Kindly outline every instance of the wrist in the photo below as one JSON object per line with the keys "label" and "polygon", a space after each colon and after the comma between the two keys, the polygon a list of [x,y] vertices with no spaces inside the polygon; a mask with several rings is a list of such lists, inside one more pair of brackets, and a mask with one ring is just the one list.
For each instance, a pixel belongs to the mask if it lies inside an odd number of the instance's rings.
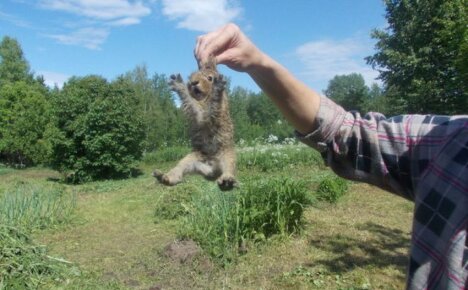
{"label": "wrist", "polygon": [[245,72],[246,72],[252,77],[264,75],[266,73],[274,69],[274,60],[272,59],[266,54],[261,51],[256,52],[258,55],[253,58],[255,60],[246,68]]}

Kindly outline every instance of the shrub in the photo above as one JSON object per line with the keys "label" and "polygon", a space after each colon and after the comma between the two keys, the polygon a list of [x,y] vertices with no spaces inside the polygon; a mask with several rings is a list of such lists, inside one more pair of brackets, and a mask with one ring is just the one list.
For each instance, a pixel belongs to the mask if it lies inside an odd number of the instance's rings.
{"label": "shrub", "polygon": [[57,132],[52,116],[51,105],[48,100],[47,92],[44,87],[38,84],[28,84],[24,82],[7,83],[0,88],[0,160],[3,160],[6,164],[22,167],[37,164],[44,164],[50,161],[52,152],[51,139]]}
{"label": "shrub", "polygon": [[284,235],[296,232],[300,229],[304,206],[309,202],[305,183],[286,178],[274,178],[263,180],[247,180],[238,192],[222,194],[214,187],[200,196],[196,196],[183,221],[183,225],[179,234],[184,238],[191,238],[198,242],[204,250],[219,261],[227,263],[235,258],[239,249],[247,243],[262,241],[275,234]]}
{"label": "shrub", "polygon": [[135,172],[136,162],[141,158],[144,135],[141,118],[137,112],[137,103],[133,96],[132,88],[123,78],[109,84],[103,77],[90,76],[82,78],[72,78],[55,97],[55,109],[61,135],[54,139],[54,158],[52,163],[53,167],[64,174],[69,182],[77,183],[100,179],[128,177]]}
{"label": "shrub", "polygon": [[320,182],[316,192],[318,200],[326,201],[331,203],[335,203],[345,194],[348,189],[348,181],[338,176],[334,175],[326,175]]}

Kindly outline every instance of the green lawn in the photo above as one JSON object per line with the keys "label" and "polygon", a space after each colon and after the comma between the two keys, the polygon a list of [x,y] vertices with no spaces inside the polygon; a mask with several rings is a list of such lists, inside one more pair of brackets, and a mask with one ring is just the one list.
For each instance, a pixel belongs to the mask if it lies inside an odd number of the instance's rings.
{"label": "green lawn", "polygon": [[[61,285],[66,289],[202,289],[400,289],[404,287],[412,212],[412,204],[401,198],[364,184],[351,184],[348,193],[336,204],[318,203],[305,207],[303,231],[287,236],[274,236],[259,243],[252,244],[235,260],[224,266],[218,263],[194,245],[175,243],[182,218],[158,219],[154,213],[169,196],[190,196],[208,190],[216,192],[216,185],[197,176],[191,176],[183,183],[175,187],[165,187],[156,183],[150,174],[156,165],[146,162],[141,165],[143,175],[133,179],[94,182],[76,186],[66,185],[67,190],[76,193],[77,205],[72,223],[34,232],[35,241],[48,246],[49,254],[75,263],[81,270],[83,274]],[[314,191],[314,185],[320,176],[329,175],[329,171],[320,166],[301,164],[270,171],[240,166],[239,177],[241,183],[247,179],[262,179],[278,176],[290,176],[296,179],[310,181],[310,191]],[[0,188],[2,192],[17,181],[41,184],[57,184],[58,173],[45,169],[32,169],[20,170],[1,170]],[[175,162],[164,162],[157,165],[160,169],[167,170]]]}

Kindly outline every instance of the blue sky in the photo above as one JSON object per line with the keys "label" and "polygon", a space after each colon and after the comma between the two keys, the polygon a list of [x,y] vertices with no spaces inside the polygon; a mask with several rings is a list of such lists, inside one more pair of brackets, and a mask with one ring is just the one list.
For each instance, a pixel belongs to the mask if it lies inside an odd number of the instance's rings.
{"label": "blue sky", "polygon": [[[179,72],[185,77],[197,68],[193,55],[193,49],[196,37],[229,22],[235,22],[264,51],[284,65],[300,79],[319,92],[323,91],[332,77],[338,74],[361,73],[369,85],[377,77],[378,73],[365,63],[363,58],[373,53],[375,41],[369,37],[371,29],[386,27],[383,0],[192,0],[1,0],[0,5],[0,38],[6,35],[16,38],[20,43],[33,71],[44,76],[48,84],[62,84],[68,77],[95,74],[101,75],[110,80],[140,65],[146,65],[150,74],[169,74]],[[240,86],[255,91],[259,90],[246,74],[239,73],[220,67],[221,71],[230,77],[233,86]]]}

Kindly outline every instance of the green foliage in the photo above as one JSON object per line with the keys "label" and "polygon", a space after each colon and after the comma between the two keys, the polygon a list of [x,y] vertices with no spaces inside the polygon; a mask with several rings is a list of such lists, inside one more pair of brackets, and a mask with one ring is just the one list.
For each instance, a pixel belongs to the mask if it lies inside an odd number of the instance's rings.
{"label": "green foliage", "polygon": [[49,186],[45,187],[34,184],[16,183],[0,195],[0,290],[7,289],[37,289],[43,287],[49,289],[53,286],[62,285],[69,282],[69,279],[80,275],[80,271],[69,262],[62,259],[49,256],[45,247],[35,244],[31,238],[31,231],[33,230],[49,228],[59,224],[69,222],[76,205],[76,195],[66,193],[62,187]]}
{"label": "green foliage", "polygon": [[263,129],[263,134],[256,137],[262,137],[266,138],[270,135],[276,136],[281,140],[292,136],[293,129],[290,127],[281,114],[279,110],[268,97],[267,95],[262,92],[258,94],[253,94],[249,99],[247,105],[247,111],[249,118],[251,124],[258,126]]}
{"label": "green foliage", "polygon": [[239,206],[237,214],[241,219],[241,231],[246,238],[254,239],[268,237],[277,234],[284,235],[295,232],[300,229],[300,224],[302,217],[304,206],[310,202],[307,196],[307,187],[305,183],[301,181],[297,181],[290,178],[273,178],[269,179],[256,181],[250,181],[245,183],[238,198]]}
{"label": "green foliage", "polygon": [[247,244],[262,241],[273,235],[287,235],[300,229],[304,206],[310,201],[307,196],[307,188],[305,183],[286,178],[271,178],[262,180],[249,180],[243,183],[240,192],[221,194],[214,187],[201,195],[195,196],[186,216],[180,232],[180,236],[193,239],[199,243],[204,250],[220,262],[227,263],[235,258],[239,250],[244,251]]}
{"label": "green foliage", "polygon": [[137,112],[137,102],[133,96],[133,89],[126,80],[121,78],[111,83],[98,76],[89,76],[82,78],[72,78],[64,86],[63,90],[57,93],[55,97],[55,107],[58,124],[61,135],[54,139],[54,158],[52,163],[53,167],[66,175],[68,181],[75,182],[82,182],[105,178],[129,177],[134,171],[135,163],[141,156],[143,150],[142,146],[144,135],[141,118]]}
{"label": "green foliage", "polygon": [[7,83],[0,87],[0,159],[8,164],[24,166],[28,165],[46,163],[50,160],[52,152],[51,143],[51,139],[57,132],[51,112],[51,105],[47,97],[47,92],[44,87],[38,84],[29,84],[23,81],[19,81],[12,83]]}
{"label": "green foliage", "polygon": [[332,80],[330,80],[326,90],[324,91],[325,95],[326,95],[342,106],[347,111],[351,110],[355,110],[360,112],[364,112],[365,104],[369,102],[370,95],[369,90],[365,83],[363,76],[361,74],[354,73],[347,75],[339,75],[335,76]]}
{"label": "green foliage", "polygon": [[79,275],[78,269],[69,266],[70,263],[61,259],[48,256],[45,247],[37,245],[32,241],[29,234],[20,229],[8,225],[0,224],[0,289],[37,289],[41,287],[49,288],[53,285],[57,286],[65,282],[67,278]]}
{"label": "green foliage", "polygon": [[145,153],[143,157],[143,162],[147,164],[155,164],[163,162],[169,162],[178,161],[190,152],[192,150],[186,146],[171,146],[169,147],[162,147],[156,151],[149,153]]}
{"label": "green foliage", "polygon": [[184,215],[187,214],[187,209],[190,204],[192,200],[192,196],[197,195],[203,194],[200,187],[191,185],[192,184],[180,184],[177,189],[173,187],[166,191],[160,196],[156,205],[155,214],[156,220],[162,220],[175,219]]}
{"label": "green foliage", "polygon": [[61,224],[69,222],[76,207],[76,198],[75,194],[67,193],[62,186],[56,186],[42,187],[35,185],[24,183],[17,183],[6,190],[0,198],[0,224],[5,224],[26,229],[38,229],[49,228],[55,225]]}
{"label": "green foliage", "polygon": [[136,98],[139,104],[138,111],[142,118],[145,137],[144,150],[147,152],[155,151],[164,146],[181,144],[181,140],[189,140],[186,136],[186,122],[182,112],[176,106],[174,102],[168,85],[168,81],[165,75],[155,74],[151,79],[148,75],[146,66],[137,66],[133,71],[126,73],[124,77],[129,83],[133,89]]}
{"label": "green foliage", "polygon": [[24,57],[22,49],[20,45],[16,39],[6,36],[5,36],[0,43],[0,87],[7,83],[13,83],[23,81],[30,83],[33,81],[32,73],[31,75],[29,65]]}
{"label": "green foliage", "polygon": [[318,186],[316,193],[318,200],[326,201],[331,203],[335,203],[347,192],[348,188],[348,181],[338,176],[334,175],[326,175],[321,181]]}
{"label": "green foliage", "polygon": [[465,113],[468,109],[466,56],[468,39],[466,0],[421,1],[413,0],[386,0],[386,17],[389,26],[386,30],[373,30],[372,37],[378,40],[376,45],[377,53],[367,58],[368,63],[379,69],[381,78],[386,86],[386,93],[390,100],[390,105],[406,113],[427,113],[448,114]]}

